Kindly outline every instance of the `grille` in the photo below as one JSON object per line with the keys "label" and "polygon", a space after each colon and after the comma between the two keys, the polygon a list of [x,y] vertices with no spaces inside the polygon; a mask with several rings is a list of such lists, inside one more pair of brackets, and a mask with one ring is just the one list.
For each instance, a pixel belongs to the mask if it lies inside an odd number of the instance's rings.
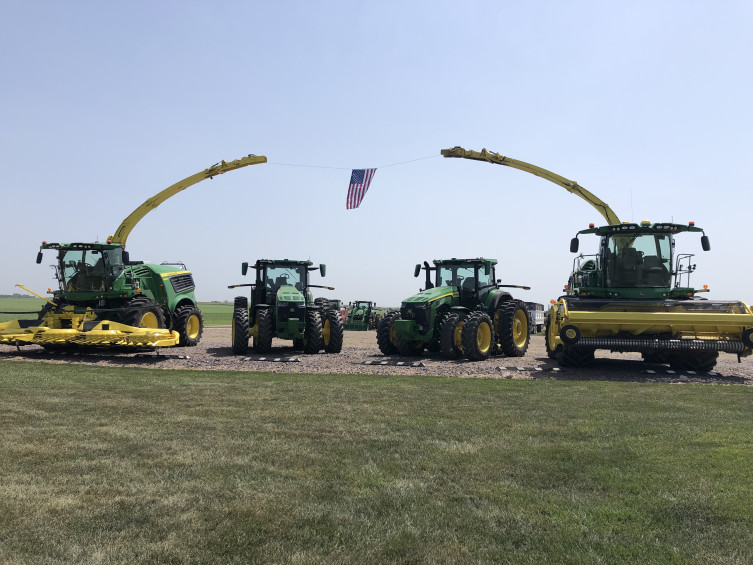
{"label": "grille", "polygon": [[191,272],[184,274],[176,275],[170,278],[170,281],[175,292],[180,293],[187,292],[193,290],[195,286]]}

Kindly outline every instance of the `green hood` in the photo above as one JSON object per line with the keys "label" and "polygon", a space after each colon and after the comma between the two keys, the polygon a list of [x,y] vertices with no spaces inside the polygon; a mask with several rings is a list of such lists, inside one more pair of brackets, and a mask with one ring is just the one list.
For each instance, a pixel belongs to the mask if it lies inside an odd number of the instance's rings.
{"label": "green hood", "polygon": [[417,294],[403,300],[402,303],[429,303],[442,298],[453,296],[458,297],[458,289],[450,286],[442,286],[440,287],[436,287],[424,290]]}
{"label": "green hood", "polygon": [[280,287],[277,292],[277,302],[288,302],[305,303],[305,298],[302,292],[298,291],[295,287],[287,285]]}

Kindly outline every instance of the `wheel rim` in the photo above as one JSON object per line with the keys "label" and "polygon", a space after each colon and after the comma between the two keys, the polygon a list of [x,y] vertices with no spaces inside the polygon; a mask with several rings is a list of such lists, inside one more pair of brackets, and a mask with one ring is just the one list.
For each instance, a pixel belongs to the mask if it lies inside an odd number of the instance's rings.
{"label": "wheel rim", "polygon": [[528,331],[527,315],[525,311],[519,309],[515,314],[513,321],[513,339],[516,347],[520,348],[524,346],[526,342]]}
{"label": "wheel rim", "polygon": [[188,319],[186,325],[186,333],[189,338],[194,339],[199,335],[201,325],[199,319],[197,315],[193,314]]}
{"label": "wheel rim", "polygon": [[144,328],[156,329],[159,328],[159,320],[154,312],[146,312],[142,317],[140,321],[140,326]]}
{"label": "wheel rim", "polygon": [[453,340],[454,345],[457,349],[462,351],[462,330],[464,325],[464,321],[460,320],[456,325],[454,333]]}
{"label": "wheel rim", "polygon": [[488,351],[491,346],[492,334],[491,327],[487,323],[483,323],[479,325],[477,332],[476,338],[478,349],[482,352]]}
{"label": "wheel rim", "polygon": [[396,330],[393,322],[393,324],[390,329],[390,340],[393,345],[397,345],[397,335]]}
{"label": "wheel rim", "polygon": [[330,341],[331,331],[330,323],[329,319],[325,320],[325,321],[323,325],[322,332],[323,340],[325,345],[328,345]]}

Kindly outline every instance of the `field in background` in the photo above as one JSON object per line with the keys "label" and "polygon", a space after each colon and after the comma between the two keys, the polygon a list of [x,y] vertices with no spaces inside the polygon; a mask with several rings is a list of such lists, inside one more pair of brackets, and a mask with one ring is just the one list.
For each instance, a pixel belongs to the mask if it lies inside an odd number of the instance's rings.
{"label": "field in background", "polygon": [[0,361],[0,416],[3,432],[0,452],[0,562],[357,562],[753,563],[753,435],[753,394],[748,387],[645,384],[598,381],[536,381],[415,377],[302,375],[172,370],[166,371]]}

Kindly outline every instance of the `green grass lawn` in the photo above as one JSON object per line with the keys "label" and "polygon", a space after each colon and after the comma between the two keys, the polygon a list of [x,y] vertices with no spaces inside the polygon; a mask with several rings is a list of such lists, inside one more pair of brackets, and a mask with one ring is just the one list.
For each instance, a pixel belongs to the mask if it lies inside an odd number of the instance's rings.
{"label": "green grass lawn", "polygon": [[749,563],[753,561],[753,393],[748,387],[591,382],[494,380],[415,377],[295,375],[234,372],[153,370],[0,361],[0,562],[39,563],[231,563],[268,562],[329,563]]}

